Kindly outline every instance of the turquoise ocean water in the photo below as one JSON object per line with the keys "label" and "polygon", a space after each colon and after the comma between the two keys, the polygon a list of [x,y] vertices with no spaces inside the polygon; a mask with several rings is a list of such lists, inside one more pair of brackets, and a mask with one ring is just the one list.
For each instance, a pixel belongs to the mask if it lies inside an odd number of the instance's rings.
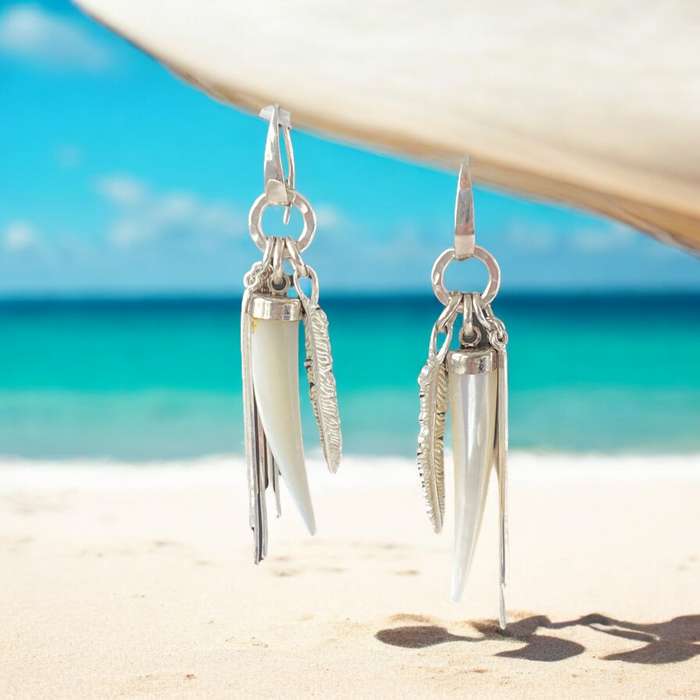
{"label": "turquoise ocean water", "polygon": [[[186,458],[211,454],[243,452],[239,336],[239,304],[238,300],[191,299],[179,300],[0,302],[0,454],[36,458],[107,458],[140,460]],[[664,453],[700,451],[700,297],[633,297],[535,297],[499,298],[494,310],[509,326],[511,371],[511,441],[514,448],[548,451]],[[415,451],[418,407],[417,376],[426,357],[429,333],[441,307],[433,298],[326,299],[324,306],[329,316],[347,454],[412,456]],[[305,436],[311,450],[318,442],[302,377]]]}

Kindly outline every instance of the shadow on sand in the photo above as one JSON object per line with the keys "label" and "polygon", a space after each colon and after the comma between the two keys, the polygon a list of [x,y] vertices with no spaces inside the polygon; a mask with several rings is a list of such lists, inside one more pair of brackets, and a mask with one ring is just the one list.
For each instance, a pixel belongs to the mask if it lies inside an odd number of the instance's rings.
{"label": "shadow on sand", "polygon": [[525,646],[517,649],[500,652],[495,656],[545,662],[561,661],[586,652],[584,645],[555,636],[556,631],[578,626],[584,626],[604,634],[639,642],[640,648],[601,657],[605,659],[640,664],[663,664],[683,662],[700,655],[700,615],[681,616],[662,623],[642,624],[617,620],[598,614],[590,614],[575,620],[553,623],[545,616],[531,616],[509,624],[507,631],[500,631],[495,623],[483,621],[471,623],[475,630],[483,636],[467,636],[451,634],[443,627],[436,625],[410,625],[380,630],[375,636],[380,641],[389,645],[406,648],[424,648],[450,642],[463,642],[476,643],[500,637],[523,642]]}

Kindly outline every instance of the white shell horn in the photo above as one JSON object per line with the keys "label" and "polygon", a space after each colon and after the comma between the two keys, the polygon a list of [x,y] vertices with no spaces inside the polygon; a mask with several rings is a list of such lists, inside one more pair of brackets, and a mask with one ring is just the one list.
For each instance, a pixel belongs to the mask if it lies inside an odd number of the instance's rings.
{"label": "white shell horn", "polygon": [[[475,374],[463,374],[453,371],[455,363],[448,358],[450,396],[452,416],[455,495],[455,524],[453,558],[452,597],[455,602],[461,601],[469,574],[483,516],[493,459],[497,396],[497,369]],[[452,356],[464,351],[456,351]]]}
{"label": "white shell horn", "polygon": [[252,322],[252,369],[254,390],[258,409],[264,430],[276,463],[307,528],[312,535],[317,531],[307,477],[302,435],[299,392],[299,321],[265,320],[254,318]]}

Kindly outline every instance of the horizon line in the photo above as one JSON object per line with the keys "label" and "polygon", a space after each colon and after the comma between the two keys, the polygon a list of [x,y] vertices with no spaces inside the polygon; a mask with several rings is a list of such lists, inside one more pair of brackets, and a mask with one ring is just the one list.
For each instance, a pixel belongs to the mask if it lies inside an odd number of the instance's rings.
{"label": "horizon line", "polygon": [[[243,293],[219,291],[152,291],[121,292],[116,290],[103,292],[95,291],[80,292],[12,293],[7,294],[0,292],[0,304],[26,303],[135,302],[176,302],[199,301],[238,302],[242,301]],[[521,299],[606,298],[628,299],[633,298],[667,298],[675,297],[700,298],[700,289],[682,289],[647,290],[636,288],[604,288],[602,289],[536,289],[503,291],[498,295],[499,299],[509,301]],[[365,291],[328,291],[323,294],[323,299],[332,301],[418,299],[424,300],[435,298],[431,291],[405,290],[369,290]]]}

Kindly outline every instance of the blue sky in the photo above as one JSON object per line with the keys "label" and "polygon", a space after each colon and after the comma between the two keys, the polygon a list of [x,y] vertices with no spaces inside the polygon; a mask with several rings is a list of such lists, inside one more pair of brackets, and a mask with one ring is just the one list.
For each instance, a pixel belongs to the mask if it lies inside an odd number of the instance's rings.
{"label": "blue sky", "polygon": [[[262,190],[262,166],[266,129],[264,121],[222,105],[180,82],[158,64],[82,15],[64,1],[38,3],[3,3],[0,13],[0,291],[1,295],[200,293],[240,293],[242,275],[260,255],[247,233],[247,210]],[[451,244],[456,175],[294,131],[298,190],[308,198],[318,213],[319,232],[304,258],[318,269],[324,291],[428,291],[432,261]],[[700,263],[695,257],[668,247],[612,221],[479,188],[475,195],[477,241],[500,259],[504,291],[635,290],[700,290]],[[451,270],[447,282],[467,288],[482,286],[485,276],[477,262],[470,262],[471,270]],[[270,212],[264,221],[270,233],[283,233],[279,212]],[[288,228],[296,232],[300,224],[294,218]]]}

